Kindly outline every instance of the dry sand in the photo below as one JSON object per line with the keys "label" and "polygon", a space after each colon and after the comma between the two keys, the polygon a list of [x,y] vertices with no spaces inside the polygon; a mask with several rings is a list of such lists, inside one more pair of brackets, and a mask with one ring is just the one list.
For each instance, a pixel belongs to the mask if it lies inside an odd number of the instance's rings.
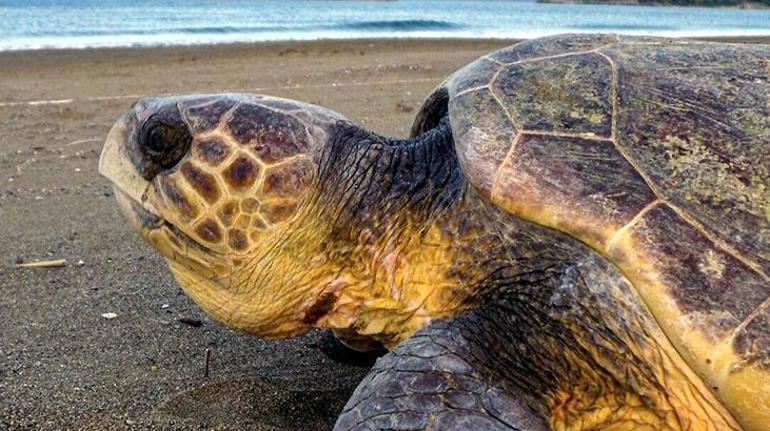
{"label": "dry sand", "polygon": [[[96,173],[100,145],[114,119],[141,95],[237,91],[265,93],[325,105],[381,133],[404,136],[423,97],[449,73],[483,53],[508,45],[509,41],[363,41],[261,44],[209,47],[18,52],[0,54],[0,428],[61,429],[192,428],[243,429],[327,429],[366,369],[337,363],[318,351],[319,332],[284,342],[268,342],[231,331],[209,320],[176,286],[160,258],[126,227],[117,209],[108,183]],[[59,269],[17,269],[15,262],[66,258],[67,266]],[[211,350],[210,375],[204,378],[205,349]],[[178,321],[185,318],[201,320],[198,328]],[[103,313],[115,313],[113,320],[102,317]]]}

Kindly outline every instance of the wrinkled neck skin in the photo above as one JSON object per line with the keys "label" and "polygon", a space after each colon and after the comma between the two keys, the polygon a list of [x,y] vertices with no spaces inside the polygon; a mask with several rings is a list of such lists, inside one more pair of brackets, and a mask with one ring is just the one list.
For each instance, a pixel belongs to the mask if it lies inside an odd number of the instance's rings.
{"label": "wrinkled neck skin", "polygon": [[[485,276],[478,269],[479,251],[483,251],[483,260],[495,260],[492,249],[483,250],[485,244],[495,243],[488,204],[467,185],[456,161],[449,124],[445,120],[436,128],[412,140],[388,139],[345,122],[336,123],[329,132],[331,139],[322,155],[315,191],[308,197],[297,217],[269,248],[270,252],[253,259],[254,272],[244,271],[244,282],[277,286],[288,297],[302,291],[291,308],[279,300],[284,309],[301,310],[293,318],[303,322],[298,332],[313,326],[332,328],[354,347],[360,346],[360,336],[369,337],[391,348],[433,321],[458,314],[475,301],[474,283]],[[255,301],[273,301],[277,299],[255,293]]]}
{"label": "wrinkled neck skin", "polygon": [[372,338],[391,348],[434,320],[457,314],[469,305],[472,295],[463,281],[462,268],[471,262],[461,263],[458,250],[479,234],[479,227],[470,223],[471,217],[479,217],[476,207],[481,202],[469,189],[457,164],[449,125],[446,121],[434,129],[412,140],[395,140],[381,137],[347,124],[338,124],[332,134],[334,140],[322,157],[318,191],[313,207],[319,208],[320,219],[332,223],[321,244],[322,254],[331,267],[339,269],[334,278],[310,308],[305,318],[306,322]]}

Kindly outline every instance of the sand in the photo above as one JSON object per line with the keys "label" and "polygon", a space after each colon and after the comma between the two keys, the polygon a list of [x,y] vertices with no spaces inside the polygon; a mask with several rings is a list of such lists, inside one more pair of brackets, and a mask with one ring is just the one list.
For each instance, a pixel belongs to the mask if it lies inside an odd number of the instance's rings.
{"label": "sand", "polygon": [[[269,342],[229,330],[208,319],[176,286],[161,259],[131,231],[120,216],[107,181],[96,173],[101,143],[115,118],[142,95],[238,91],[264,93],[325,105],[381,133],[404,137],[424,96],[449,73],[482,54],[511,43],[486,40],[370,41],[280,43],[180,48],[110,49],[0,53],[0,429],[130,429],[159,428],[271,429],[328,429],[367,367],[340,364],[319,351],[320,332],[281,342]],[[15,263],[66,258],[64,268],[16,268]],[[205,350],[210,349],[209,375],[205,376]],[[200,321],[200,327],[179,320]]]}
{"label": "sand", "polygon": [[[322,104],[382,133],[404,136],[424,96],[450,72],[481,54],[507,44],[503,41],[360,41],[352,42],[286,43],[185,48],[117,49],[0,53],[0,346],[0,429],[123,429],[127,428],[328,429],[367,368],[340,364],[318,351],[319,332],[285,342],[269,342],[231,331],[208,319],[176,286],[161,259],[127,227],[117,209],[108,182],[96,173],[101,144],[113,121],[141,95],[237,91],[258,92]],[[14,263],[39,260],[67,259],[66,267],[57,269],[18,269]],[[205,349],[211,349],[209,376],[204,378]],[[198,319],[203,323],[199,328],[178,321],[183,318]],[[112,320],[101,316],[106,313],[116,313]]]}

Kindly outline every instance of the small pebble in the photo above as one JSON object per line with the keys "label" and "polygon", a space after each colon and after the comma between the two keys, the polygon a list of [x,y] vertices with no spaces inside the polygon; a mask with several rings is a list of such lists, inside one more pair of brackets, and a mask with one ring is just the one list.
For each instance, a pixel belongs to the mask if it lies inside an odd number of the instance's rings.
{"label": "small pebble", "polygon": [[81,259],[77,261],[76,265],[79,266],[84,266],[85,262]]}
{"label": "small pebble", "polygon": [[125,425],[134,425],[135,423],[136,422],[130,419],[126,419],[125,423],[127,424]]}
{"label": "small pebble", "polygon": [[109,313],[103,313],[101,316],[106,319],[110,320],[116,318],[117,316],[117,314],[112,312],[107,312]]}

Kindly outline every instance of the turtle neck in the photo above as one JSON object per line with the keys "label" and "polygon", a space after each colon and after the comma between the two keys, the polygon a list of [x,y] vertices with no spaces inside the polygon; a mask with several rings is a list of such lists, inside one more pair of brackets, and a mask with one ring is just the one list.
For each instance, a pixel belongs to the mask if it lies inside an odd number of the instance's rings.
{"label": "turtle neck", "polygon": [[467,294],[455,272],[457,256],[456,248],[463,239],[452,236],[459,231],[458,225],[468,212],[457,209],[466,203],[466,185],[455,156],[450,126],[446,117],[434,128],[412,139],[386,138],[346,122],[337,123],[330,132],[331,141],[323,155],[314,207],[319,209],[319,217],[329,225],[328,234],[320,246],[326,262],[338,270],[328,283],[320,301],[315,303],[308,314],[317,326],[348,330],[373,338],[390,348],[436,319],[456,314],[466,304]]}

